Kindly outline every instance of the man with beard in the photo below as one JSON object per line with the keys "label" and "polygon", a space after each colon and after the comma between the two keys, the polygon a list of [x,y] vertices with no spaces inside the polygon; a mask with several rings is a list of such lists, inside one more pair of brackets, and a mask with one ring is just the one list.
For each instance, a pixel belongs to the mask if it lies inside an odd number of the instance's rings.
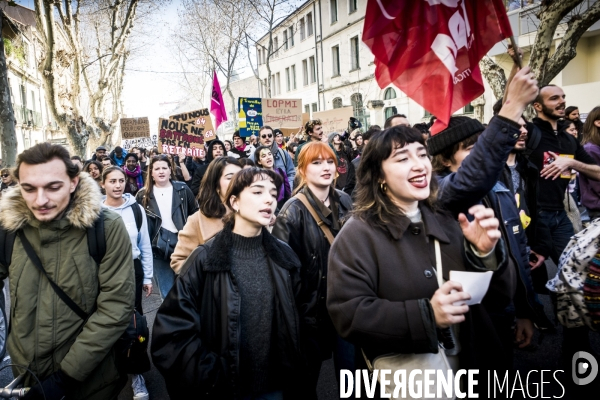
{"label": "man with beard", "polygon": [[591,179],[600,180],[600,168],[575,138],[564,131],[565,125],[560,119],[565,118],[565,94],[560,87],[553,85],[548,85],[541,88],[539,94],[533,103],[537,116],[528,127],[529,135],[536,129],[541,133],[539,144],[531,151],[530,160],[540,171],[539,193],[544,195],[538,196],[538,212],[539,218],[549,229],[551,236],[551,256],[554,262],[558,264],[560,256],[574,232],[573,226],[568,217],[563,204],[566,189],[571,177],[571,170],[575,170]]}

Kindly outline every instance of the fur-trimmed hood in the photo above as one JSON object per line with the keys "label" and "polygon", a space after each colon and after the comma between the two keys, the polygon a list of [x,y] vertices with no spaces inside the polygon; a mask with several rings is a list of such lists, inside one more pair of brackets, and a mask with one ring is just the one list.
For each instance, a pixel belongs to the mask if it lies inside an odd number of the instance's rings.
{"label": "fur-trimmed hood", "polygon": [[[84,172],[79,173],[80,179],[77,188],[71,195],[71,199],[64,217],[76,228],[85,229],[91,227],[100,214],[101,208],[101,196],[100,189],[96,181]],[[25,226],[35,219],[34,215],[27,206],[25,201],[22,196],[19,184],[11,190],[4,193],[0,201],[0,224],[6,229],[10,231],[15,231]]]}

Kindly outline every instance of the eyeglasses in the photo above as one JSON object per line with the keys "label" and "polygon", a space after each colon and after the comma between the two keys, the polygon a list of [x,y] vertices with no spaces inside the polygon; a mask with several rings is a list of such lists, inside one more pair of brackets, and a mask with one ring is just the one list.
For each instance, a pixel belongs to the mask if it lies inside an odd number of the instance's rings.
{"label": "eyeglasses", "polygon": [[261,135],[261,137],[262,139],[271,138],[273,137],[273,134],[271,133],[267,134],[265,134]]}
{"label": "eyeglasses", "polygon": [[6,178],[10,176],[10,174],[2,174],[1,176],[4,178]]}

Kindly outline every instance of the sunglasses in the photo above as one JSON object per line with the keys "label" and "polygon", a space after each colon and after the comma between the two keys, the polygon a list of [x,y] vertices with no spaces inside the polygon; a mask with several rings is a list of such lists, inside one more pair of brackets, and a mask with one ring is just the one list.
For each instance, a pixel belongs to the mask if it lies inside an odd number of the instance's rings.
{"label": "sunglasses", "polygon": [[11,175],[9,174],[2,174],[1,176],[4,178],[8,177]]}
{"label": "sunglasses", "polygon": [[271,133],[267,134],[265,134],[261,135],[261,137],[262,139],[271,138],[273,137],[273,134]]}

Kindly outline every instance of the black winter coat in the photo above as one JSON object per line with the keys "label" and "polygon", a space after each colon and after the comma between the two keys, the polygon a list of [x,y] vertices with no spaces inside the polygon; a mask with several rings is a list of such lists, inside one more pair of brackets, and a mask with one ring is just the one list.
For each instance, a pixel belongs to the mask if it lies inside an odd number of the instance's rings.
{"label": "black winter coat", "polygon": [[[336,334],[326,309],[326,303],[329,244],[323,232],[302,202],[293,196],[283,207],[277,217],[272,233],[276,237],[289,244],[299,258],[302,266],[300,273],[302,285],[302,291],[298,306],[300,314],[304,316],[303,326],[306,330],[303,334],[305,338],[314,343],[308,351],[322,352],[324,357],[332,340]],[[339,190],[335,190],[335,195],[338,205],[338,220],[343,221],[351,210],[352,206],[352,201],[349,195]],[[321,214],[315,200],[306,190],[302,188],[301,192],[306,194],[308,200],[324,223],[331,227],[331,222]],[[332,230],[333,236],[337,235],[337,231]],[[311,353],[308,358],[317,355]]]}
{"label": "black winter coat", "polygon": [[[178,230],[182,230],[189,216],[195,213],[199,208],[195,197],[185,183],[176,181],[170,181],[173,186],[172,213],[172,218],[175,225]],[[162,220],[157,202],[154,193],[150,194],[148,204],[144,207],[147,215],[149,233],[151,240],[153,249],[158,247],[158,235],[162,224]],[[146,194],[145,188],[141,188],[136,195],[136,201],[143,206],[143,201]]]}
{"label": "black winter coat", "polygon": [[[154,324],[151,350],[153,362],[165,379],[169,394],[172,399],[184,399],[194,394],[193,398],[212,399],[227,399],[238,398],[240,389],[238,385],[240,354],[240,331],[239,314],[241,301],[235,278],[231,271],[231,258],[232,230],[227,225],[223,231],[193,251],[182,267],[182,271],[157,313]],[[263,229],[263,244],[269,259],[275,293],[272,345],[272,353],[277,355],[278,359],[274,360],[281,375],[282,386],[293,395],[297,379],[297,372],[302,366],[300,351],[300,319],[295,305],[300,289],[300,262],[289,246],[275,238]]]}

